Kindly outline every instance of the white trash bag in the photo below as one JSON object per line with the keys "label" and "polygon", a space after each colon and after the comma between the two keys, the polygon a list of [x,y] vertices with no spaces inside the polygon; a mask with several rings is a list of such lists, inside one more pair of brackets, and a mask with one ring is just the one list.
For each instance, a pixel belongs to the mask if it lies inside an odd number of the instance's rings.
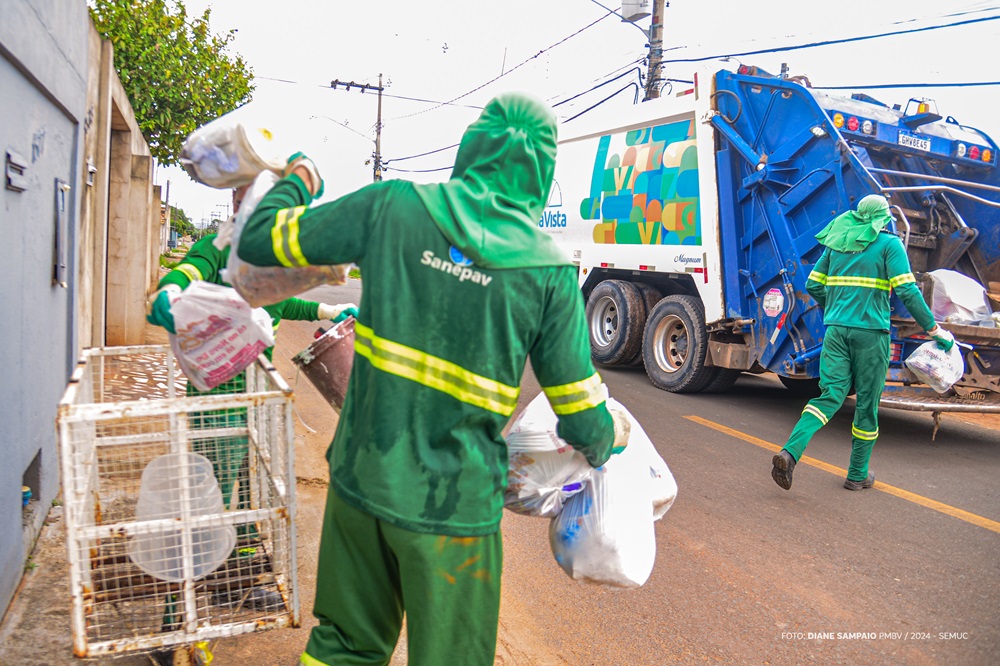
{"label": "white trash bag", "polygon": [[974,279],[956,271],[939,269],[928,273],[933,282],[933,292],[930,306],[935,319],[939,321],[978,325],[979,323],[990,319],[992,310],[989,304],[986,289]]}
{"label": "white trash bag", "polygon": [[651,573],[656,555],[651,481],[647,459],[639,447],[631,451],[631,444],[620,454],[615,455],[603,466],[593,471],[581,492],[567,499],[561,511],[550,523],[550,546],[557,563],[574,580],[623,588],[634,588],[643,585]]}
{"label": "white trash bag", "polygon": [[544,393],[540,393],[523,410],[514,422],[506,439],[509,457],[508,480],[504,496],[504,507],[518,514],[551,518],[558,514],[569,497],[581,491],[593,468],[583,455],[556,436],[557,419]]}
{"label": "white trash bag", "polygon": [[904,365],[922,382],[930,386],[938,393],[945,393],[963,376],[965,369],[964,360],[960,348],[961,344],[957,342],[947,352],[940,348],[935,341],[930,341],[921,345],[904,361]]}
{"label": "white trash bag", "polygon": [[223,278],[251,305],[256,307],[275,303],[290,297],[296,296],[316,286],[324,284],[339,285],[346,281],[348,265],[324,265],[292,268],[284,267],[262,267],[253,265],[239,258],[237,251],[240,237],[247,221],[263,197],[280,180],[280,176],[270,171],[261,171],[246,193],[232,222],[227,223],[231,248],[227,265],[223,272]]}
{"label": "white trash bag", "polygon": [[629,442],[626,449],[641,453],[649,469],[654,520],[660,520],[672,506],[677,496],[678,486],[667,464],[656,450],[651,440],[634,417],[623,405],[613,398],[609,398],[606,403],[609,409],[614,408],[624,412],[631,424]]}
{"label": "white trash bag", "polygon": [[184,142],[180,157],[180,164],[194,180],[214,188],[224,189],[243,186],[251,182],[262,170],[272,170],[279,173],[285,168],[285,159],[281,158],[271,130],[252,124],[241,109],[236,109],[196,129]]}
{"label": "white trash bag", "polygon": [[170,335],[171,346],[181,368],[190,382],[201,391],[207,391],[236,376],[254,361],[261,352],[275,344],[271,318],[265,310],[251,307],[234,289],[197,280],[170,301],[176,333]]}

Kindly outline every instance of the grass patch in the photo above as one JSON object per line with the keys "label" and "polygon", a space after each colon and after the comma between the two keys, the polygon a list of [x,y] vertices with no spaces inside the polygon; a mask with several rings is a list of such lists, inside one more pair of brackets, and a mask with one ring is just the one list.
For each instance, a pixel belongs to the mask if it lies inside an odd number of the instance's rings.
{"label": "grass patch", "polygon": [[181,261],[174,259],[173,255],[169,254],[162,254],[159,258],[159,263],[161,267],[168,269],[172,269],[176,267]]}
{"label": "grass patch", "polygon": [[360,279],[361,277],[361,273],[359,268],[351,268],[348,274],[348,277],[353,278]]}

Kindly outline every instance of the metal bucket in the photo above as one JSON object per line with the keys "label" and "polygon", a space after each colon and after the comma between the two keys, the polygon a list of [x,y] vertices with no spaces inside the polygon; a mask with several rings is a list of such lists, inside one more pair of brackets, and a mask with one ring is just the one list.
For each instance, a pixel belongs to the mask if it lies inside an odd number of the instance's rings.
{"label": "metal bucket", "polygon": [[349,317],[343,321],[334,325],[308,347],[292,359],[319,392],[334,408],[339,413],[345,398],[353,362],[354,348],[354,317]]}

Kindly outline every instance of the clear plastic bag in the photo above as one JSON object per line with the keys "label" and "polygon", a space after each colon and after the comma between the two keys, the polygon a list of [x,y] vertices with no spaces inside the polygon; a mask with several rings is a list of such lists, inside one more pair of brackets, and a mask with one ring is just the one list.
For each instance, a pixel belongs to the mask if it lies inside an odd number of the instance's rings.
{"label": "clear plastic bag", "polygon": [[621,454],[615,455],[602,467],[594,470],[580,492],[567,499],[561,511],[550,523],[550,547],[557,562],[567,575],[576,580],[615,587],[634,588],[643,585],[651,574],[656,554],[651,481],[647,459],[640,447],[631,450],[631,443]]}
{"label": "clear plastic bag", "polygon": [[237,251],[241,234],[249,218],[263,197],[281,178],[271,171],[261,171],[245,194],[232,225],[230,241],[231,246],[227,266],[223,273],[224,278],[251,306],[269,305],[300,294],[316,286],[324,284],[339,285],[346,281],[348,266],[344,265],[297,267],[262,267],[251,264],[239,258]]}
{"label": "clear plastic bag", "polygon": [[504,496],[504,507],[518,514],[551,518],[558,514],[567,498],[582,490],[582,484],[589,478],[592,468],[586,458],[556,436],[557,417],[552,410],[544,393],[540,393],[524,409],[514,422],[506,439],[509,457],[508,481]]}
{"label": "clear plastic bag", "polygon": [[248,128],[238,109],[214,120],[195,130],[183,144],[180,159],[181,165],[194,180],[214,188],[224,189],[243,186],[251,182],[262,170],[282,171],[286,161],[280,158],[271,131],[263,127]]}
{"label": "clear plastic bag", "polygon": [[631,424],[629,442],[626,450],[631,449],[633,453],[639,452],[648,467],[651,483],[651,492],[654,520],[660,520],[672,506],[677,496],[678,486],[667,464],[656,450],[652,442],[641,426],[631,413],[619,402],[613,398],[608,398],[607,407],[618,409],[625,413]]}
{"label": "clear plastic bag", "polygon": [[275,344],[271,318],[265,310],[251,307],[234,289],[196,280],[172,300],[171,307],[176,333],[170,335],[171,346],[181,368],[190,382],[201,391],[207,391],[236,376],[254,361],[261,352]]}
{"label": "clear plastic bag", "polygon": [[963,376],[965,369],[960,343],[956,342],[948,353],[940,348],[935,341],[930,341],[921,345],[905,360],[904,365],[922,382],[930,386],[938,393],[945,393]]}

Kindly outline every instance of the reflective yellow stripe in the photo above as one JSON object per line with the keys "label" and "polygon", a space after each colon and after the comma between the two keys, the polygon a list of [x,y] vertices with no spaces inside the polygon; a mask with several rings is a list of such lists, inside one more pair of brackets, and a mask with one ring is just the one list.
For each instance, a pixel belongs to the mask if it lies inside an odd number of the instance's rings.
{"label": "reflective yellow stripe", "polygon": [[906,274],[901,274],[894,277],[890,278],[889,283],[894,288],[900,286],[901,284],[912,283],[916,282],[914,275],[911,273],[904,273]]}
{"label": "reflective yellow stripe", "polygon": [[809,275],[807,279],[813,281],[826,285],[828,276],[825,274],[820,273],[816,271],[812,271]]}
{"label": "reflective yellow stripe", "polygon": [[606,400],[600,376],[595,372],[591,377],[583,380],[553,387],[542,387],[556,415],[566,415],[576,413],[597,406]]}
{"label": "reflective yellow stripe", "polygon": [[180,263],[174,268],[180,271],[192,281],[203,281],[204,277],[198,268],[192,264],[188,263]]}
{"label": "reflective yellow stripe", "polygon": [[271,229],[272,248],[275,256],[282,265],[288,267],[292,267],[293,265],[285,253],[283,238],[283,231],[289,212],[286,208],[278,211],[275,218],[275,222]]}
{"label": "reflective yellow stripe", "polygon": [[872,441],[877,439],[879,434],[878,430],[874,431],[864,431],[858,428],[852,424],[852,435],[857,438],[867,441]]}
{"label": "reflective yellow stripe", "polygon": [[331,666],[323,662],[318,660],[307,653],[304,652],[300,657],[300,666]]}
{"label": "reflective yellow stripe", "polygon": [[299,219],[303,213],[307,210],[307,206],[300,206],[293,209],[287,220],[288,238],[288,246],[293,258],[298,266],[309,266],[309,262],[305,258],[298,240],[299,234]]}
{"label": "reflective yellow stripe", "polygon": [[828,276],[826,284],[830,286],[863,287],[889,291],[891,287],[889,281],[884,279],[855,276]]}
{"label": "reflective yellow stripe", "polygon": [[469,371],[453,363],[418,350],[375,335],[371,328],[355,322],[355,351],[370,362],[377,369],[445,393],[460,401],[506,416],[512,414],[516,407],[519,388],[507,385]]}
{"label": "reflective yellow stripe", "polygon": [[802,414],[808,413],[814,416],[819,419],[824,426],[828,423],[828,419],[819,409],[812,405],[807,404],[803,410]]}

